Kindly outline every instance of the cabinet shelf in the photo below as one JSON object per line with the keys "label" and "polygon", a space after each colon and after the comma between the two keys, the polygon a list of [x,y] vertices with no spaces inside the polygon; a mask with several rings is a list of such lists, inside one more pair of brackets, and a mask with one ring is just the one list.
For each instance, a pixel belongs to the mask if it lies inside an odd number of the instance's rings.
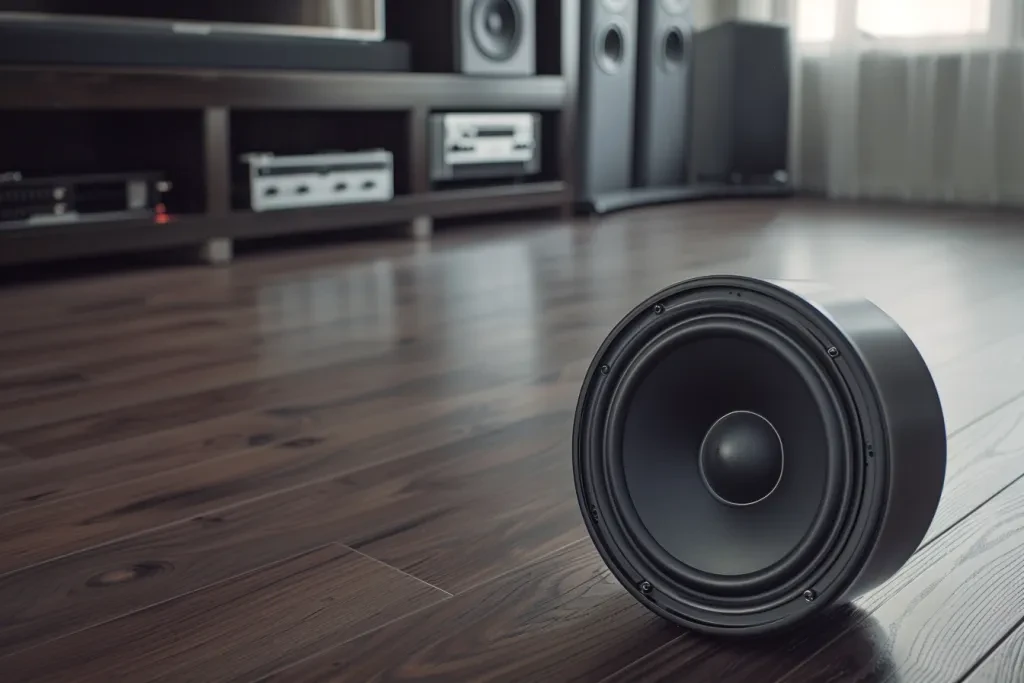
{"label": "cabinet shelf", "polygon": [[0,109],[74,108],[79,109],[198,109],[212,107],[270,109],[399,110],[417,108],[456,108],[556,110],[563,108],[568,90],[562,76],[540,76],[503,78],[427,73],[330,73],[312,72],[82,67],[0,67]]}
{"label": "cabinet shelf", "polygon": [[214,238],[244,239],[358,228],[407,222],[419,216],[445,218],[560,207],[570,200],[568,185],[562,180],[462,190],[450,190],[400,196],[391,201],[260,213],[237,211],[221,215],[205,214],[183,215],[161,224],[145,219],[72,224],[0,231],[0,265],[189,246]]}

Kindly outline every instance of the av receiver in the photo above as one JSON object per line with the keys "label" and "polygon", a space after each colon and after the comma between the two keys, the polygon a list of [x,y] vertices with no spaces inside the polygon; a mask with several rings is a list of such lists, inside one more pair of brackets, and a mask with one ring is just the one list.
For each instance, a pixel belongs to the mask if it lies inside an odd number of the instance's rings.
{"label": "av receiver", "polygon": [[538,173],[541,169],[540,147],[541,119],[538,113],[435,113],[430,116],[430,176],[432,181],[446,181],[467,179],[524,177]]}
{"label": "av receiver", "polygon": [[256,153],[243,156],[242,161],[248,165],[249,177],[243,202],[255,211],[262,211],[368,202],[388,201],[394,197],[393,156],[390,151],[379,149],[357,152],[333,152],[304,155],[278,156],[268,153]]}
{"label": "av receiver", "polygon": [[162,196],[170,190],[170,184],[160,172],[95,174],[39,177],[26,177],[19,172],[0,173],[0,229],[9,229],[92,221],[143,218],[165,213]]}

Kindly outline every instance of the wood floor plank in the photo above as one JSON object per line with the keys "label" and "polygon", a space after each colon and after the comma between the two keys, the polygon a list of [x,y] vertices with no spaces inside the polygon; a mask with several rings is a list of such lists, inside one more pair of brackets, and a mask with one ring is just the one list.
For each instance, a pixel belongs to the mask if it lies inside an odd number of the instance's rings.
{"label": "wood floor plank", "polygon": [[170,601],[0,660],[5,683],[36,681],[81,683],[123,680],[137,683],[250,680],[340,641],[344,641],[448,597],[445,593],[340,546],[328,546]]}
{"label": "wood floor plank", "polygon": [[0,515],[44,504],[168,471],[264,447],[272,447],[321,428],[310,416],[261,411],[237,414],[200,422],[187,428],[158,431],[138,437],[74,451],[55,457],[39,459],[22,458],[5,466],[0,481]]}
{"label": "wood floor plank", "polygon": [[[395,322],[410,318],[415,308],[428,308],[432,295],[412,297],[372,278],[362,283],[359,276],[366,268],[356,268],[312,285],[302,282],[280,285],[281,292],[213,303],[198,301],[164,310],[143,310],[139,317],[105,320],[86,320],[67,331],[67,323],[54,323],[54,329],[40,330],[36,338],[24,333],[0,340],[0,350],[13,367],[0,370],[0,387],[12,381],[24,383],[35,377],[61,373],[83,375],[90,379],[101,375],[144,376],[147,362],[158,366],[162,357],[233,347],[240,355],[247,349],[271,351],[278,349],[300,353],[303,341],[330,339],[337,346],[375,341],[384,346]],[[486,322],[487,315],[496,320],[501,311],[489,310],[471,319],[458,319],[459,324]],[[489,283],[475,290],[475,296],[494,295],[504,283]],[[439,327],[452,322],[449,315],[436,316],[427,322]],[[358,296],[358,290],[369,290],[364,300]],[[557,285],[544,294],[558,295]],[[563,287],[572,288],[576,284],[566,280]],[[428,331],[425,324],[418,332]],[[139,348],[144,353],[132,355]]]}
{"label": "wood floor plank", "polygon": [[283,683],[363,683],[367,681],[403,681],[414,682],[469,681],[484,683],[534,681],[593,682],[675,635],[675,630],[645,611],[615,582],[588,541],[583,541],[536,563],[514,571],[498,579],[341,645],[264,680]]}
{"label": "wood floor plank", "polygon": [[[943,667],[966,676],[987,653],[1010,647],[1024,613],[1001,571],[1015,569],[1020,541],[1007,500],[1024,486],[1024,324],[1018,310],[1024,279],[1018,262],[1024,239],[1017,217],[981,212],[868,207],[795,200],[658,207],[587,221],[440,233],[428,248],[404,244],[330,247],[244,259],[227,269],[173,268],[0,289],[0,405],[0,573],[0,666],[49,651],[54,659],[38,670],[58,680],[102,679],[101,664],[121,637],[126,654],[110,678],[167,680],[252,679],[309,654],[313,658],[278,673],[280,680],[462,680],[524,681],[729,680],[869,680],[890,675],[925,681]],[[611,325],[653,291],[687,277],[716,272],[830,281],[870,296],[909,331],[934,372],[952,436],[946,490],[925,548],[887,585],[794,636],[771,643],[726,645],[680,633],[646,611],[611,580],[586,539],[574,496],[568,441],[577,389],[592,354]],[[358,637],[344,615],[321,622],[286,580],[265,587],[256,577],[341,543],[390,575],[435,584],[457,596]],[[240,633],[187,640],[192,618],[240,582],[256,592],[252,604],[302,641],[284,658],[255,630],[250,641],[231,615],[225,623]],[[169,605],[165,631],[186,630],[187,651],[150,639],[147,623]],[[372,589],[345,601],[374,609]],[[335,640],[320,639],[335,621],[343,630]],[[309,590],[328,593],[314,569]],[[976,576],[988,593],[966,596]]]}
{"label": "wood floor plank", "polygon": [[[522,413],[524,388],[516,384],[489,409],[485,402],[467,416],[467,411],[456,412],[452,417],[385,430],[373,428],[380,423],[375,419],[361,431],[358,423],[344,431],[303,434],[272,448],[257,448],[235,456],[201,462],[189,468],[179,469],[63,500],[37,506],[0,516],[0,575],[56,557],[201,514],[209,510],[226,508],[386,460],[407,456],[423,449],[431,440],[445,444],[478,430],[485,432],[504,425]],[[568,401],[571,386],[541,388]],[[479,387],[494,385],[494,378],[483,373]],[[569,428],[565,421],[559,423],[566,438]]]}
{"label": "wood floor plank", "polygon": [[[294,352],[275,357],[266,353],[249,357],[243,353],[199,363],[193,367],[166,373],[163,382],[131,381],[100,388],[103,397],[98,397],[85,390],[47,400],[8,403],[0,414],[0,432],[16,432],[3,438],[19,443],[18,434],[34,429],[65,425],[93,417],[100,411],[105,415],[135,414],[149,406],[176,400],[187,400],[210,393],[246,390],[262,394],[283,391],[298,381],[317,389],[311,377],[331,378],[334,387],[352,384],[359,386],[361,378],[372,372],[378,383],[393,378],[403,381],[402,371],[413,378],[416,372],[456,369],[459,359],[445,358],[439,351],[444,342],[434,340],[410,344],[396,351],[385,345],[354,345],[350,347],[325,337],[311,345],[297,344]],[[484,329],[471,328],[464,331],[490,341],[486,351],[496,354],[514,354],[527,338],[529,331],[497,321]],[[482,360],[478,357],[461,359],[466,362]]]}
{"label": "wood floor plank", "polygon": [[[918,578],[925,565],[916,559],[886,584],[858,600],[852,608],[840,607],[823,616],[819,623],[759,646],[748,643],[711,643],[695,636],[685,635],[642,660],[609,678],[608,683],[671,681],[681,679],[684,673],[696,680],[726,680],[775,681],[852,628],[871,628],[870,612],[887,601],[899,599],[899,589]],[[927,548],[1014,482],[1024,477],[1024,398],[966,429],[949,440],[949,459],[943,493],[937,513],[922,545]]]}
{"label": "wood floor plank", "polygon": [[503,350],[509,366],[500,366],[488,371],[514,380],[523,363],[530,360],[531,350],[510,333],[489,347],[478,350],[477,355],[463,354],[459,357],[449,354],[439,356],[436,350],[425,347],[410,348],[403,354],[386,354],[334,366],[314,368],[279,377],[248,380],[222,387],[91,414],[50,424],[45,414],[32,419],[41,424],[0,435],[0,442],[35,458],[43,458],[69,451],[110,443],[219,416],[292,404],[338,400],[371,392],[392,389],[415,380],[433,378],[436,383],[444,383],[446,376],[464,369],[469,364]]}
{"label": "wood floor plank", "polygon": [[1015,683],[1024,677],[1024,625],[1019,625],[962,683]]}
{"label": "wood floor plank", "polygon": [[[454,439],[448,426],[434,434],[420,430],[381,440],[370,458],[407,448],[414,455],[383,463],[368,470],[246,504],[203,514],[149,533],[54,560],[26,570],[0,577],[0,604],[4,605],[3,627],[0,631],[0,656],[203,587],[314,546],[350,538],[369,548],[386,547],[389,534],[409,533],[416,525],[431,525],[440,534],[433,548],[421,539],[418,548],[436,552],[411,568],[418,574],[480,581],[585,535],[574,499],[562,495],[569,472],[566,457],[546,458],[553,444],[565,443],[566,414],[549,415],[559,398],[547,401],[535,394],[533,399],[507,408],[510,421],[504,428]],[[479,544],[471,556],[465,546],[450,547],[452,537],[436,524],[445,516],[463,524],[449,533],[476,532],[458,541]],[[531,473],[549,473],[552,466],[562,473],[559,479],[539,488]],[[506,517],[487,516],[504,505]],[[509,522],[510,512],[520,509],[526,513]],[[558,491],[557,499],[540,494]],[[35,587],[48,586],[42,594]]]}
{"label": "wood floor plank", "polygon": [[825,681],[869,681],[897,679],[906,682],[958,681],[967,674],[1024,618],[1024,508],[1024,480],[1019,480],[915,556],[905,569],[905,574],[914,578],[896,589],[890,588],[888,597],[872,611],[871,619],[857,624],[781,680],[814,683]]}
{"label": "wood floor plank", "polygon": [[[133,481],[177,469],[201,465],[217,479],[222,458],[243,458],[269,448],[286,453],[277,463],[284,470],[293,459],[306,461],[309,476],[316,478],[354,466],[360,461],[359,443],[375,436],[386,438],[389,431],[400,444],[404,433],[423,432],[424,440],[446,426],[453,435],[486,431],[514,421],[527,401],[538,401],[537,405],[550,405],[549,394],[570,402],[575,379],[586,370],[582,361],[545,373],[541,367],[520,381],[494,384],[489,374],[447,375],[442,382],[428,380],[404,384],[395,392],[374,392],[358,397],[284,406],[207,420],[178,429],[173,429],[44,459],[12,462],[0,478],[0,516],[98,490],[119,487],[101,498],[108,506],[120,492],[122,504],[141,499]],[[254,471],[260,467],[257,461],[243,460],[243,468]],[[192,470],[193,475],[201,475],[203,470]]]}

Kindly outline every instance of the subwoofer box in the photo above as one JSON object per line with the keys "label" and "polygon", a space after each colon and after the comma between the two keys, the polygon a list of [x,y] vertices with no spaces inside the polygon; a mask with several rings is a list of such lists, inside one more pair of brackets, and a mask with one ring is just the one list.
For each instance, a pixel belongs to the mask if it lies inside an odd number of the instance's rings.
{"label": "subwoofer box", "polygon": [[709,276],[686,281],[658,293],[629,313],[599,348],[581,390],[572,437],[576,493],[591,537],[613,574],[647,609],[698,632],[720,635],[753,635],[780,631],[806,622],[833,603],[849,601],[888,580],[910,557],[925,536],[938,504],[945,476],[946,436],[940,400],[927,366],[910,339],[895,322],[868,300],[807,282],[780,283],[733,276]]}
{"label": "subwoofer box", "polygon": [[385,13],[388,38],[401,40],[411,45],[413,71],[437,73],[457,73],[498,76],[530,76],[536,73],[536,0],[388,0]]}
{"label": "subwoofer box", "polygon": [[730,21],[696,33],[693,44],[691,181],[698,183],[764,183],[788,176],[790,92],[790,32],[788,27],[776,24],[739,21]]}

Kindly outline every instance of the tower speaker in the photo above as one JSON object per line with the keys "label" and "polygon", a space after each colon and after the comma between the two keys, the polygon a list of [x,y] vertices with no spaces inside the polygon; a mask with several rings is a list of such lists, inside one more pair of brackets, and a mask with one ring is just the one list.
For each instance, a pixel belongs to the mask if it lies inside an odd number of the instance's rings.
{"label": "tower speaker", "polygon": [[766,183],[776,180],[787,180],[790,95],[789,29],[783,25],[737,21],[730,21],[697,33],[694,37],[692,104],[693,146],[691,177],[695,182]]}
{"label": "tower speaker", "polygon": [[657,0],[640,3],[639,8],[634,183],[640,187],[663,187],[684,185],[688,179],[689,97],[692,41],[692,9],[690,0]]}
{"label": "tower speaker", "polygon": [[530,76],[536,73],[536,0],[388,0],[386,6],[387,37],[410,43],[413,71],[499,76]]}
{"label": "tower speaker", "polygon": [[909,338],[894,321],[868,301],[809,283],[778,283],[733,276],[711,276],[685,281],[660,292],[626,315],[601,346],[583,383],[574,424],[573,455],[577,495],[591,536],[612,573],[646,607],[665,618],[699,632],[721,635],[765,634],[795,626],[837,601],[848,601],[886,581],[910,558],[929,528],[942,491],[946,462],[946,434],[939,397],[927,366]]}
{"label": "tower speaker", "polygon": [[602,194],[628,189],[632,184],[634,113],[637,54],[637,0],[584,0],[581,6],[581,53],[579,79],[577,144],[578,148],[577,200],[582,203],[591,203]]}

